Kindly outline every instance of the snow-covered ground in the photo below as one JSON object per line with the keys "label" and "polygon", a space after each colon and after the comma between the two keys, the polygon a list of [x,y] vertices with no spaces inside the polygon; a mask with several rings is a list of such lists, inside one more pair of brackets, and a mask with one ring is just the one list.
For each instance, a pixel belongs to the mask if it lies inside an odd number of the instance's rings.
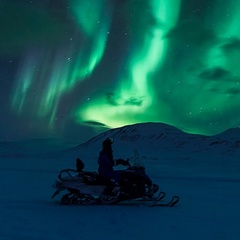
{"label": "snow-covered ground", "polygon": [[[87,240],[91,239],[106,240],[138,239],[191,240],[213,240],[217,239],[234,240],[239,239],[240,233],[239,223],[240,219],[240,147],[239,140],[240,132],[235,129],[213,137],[207,137],[186,134],[164,124],[145,123],[112,130],[102,134],[84,144],[71,148],[62,141],[58,147],[54,141],[54,150],[65,149],[60,152],[53,153],[50,142],[46,144],[42,141],[31,141],[31,150],[28,155],[25,150],[29,148],[30,143],[26,141],[18,143],[0,142],[0,185],[1,189],[0,202],[0,240]],[[85,169],[92,170],[97,170],[97,157],[101,147],[101,141],[107,137],[114,137],[115,142],[113,146],[115,157],[132,157],[134,149],[138,151],[146,167],[147,172],[154,182],[160,185],[160,189],[166,192],[169,197],[174,194],[180,196],[180,202],[173,208],[156,207],[152,208],[137,204],[123,204],[108,206],[64,206],[59,204],[59,198],[52,200],[51,196],[54,191],[52,185],[61,169],[75,167],[75,158],[80,157],[85,163]],[[42,155],[40,149],[48,153]]]}

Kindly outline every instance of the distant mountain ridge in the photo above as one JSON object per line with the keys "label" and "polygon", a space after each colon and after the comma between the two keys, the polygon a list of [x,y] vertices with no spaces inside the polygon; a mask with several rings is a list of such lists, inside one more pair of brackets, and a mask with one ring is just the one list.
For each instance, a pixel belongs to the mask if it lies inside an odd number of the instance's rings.
{"label": "distant mountain ridge", "polygon": [[69,140],[60,139],[54,138],[32,138],[32,139],[13,141],[0,141],[0,157],[26,157],[47,152],[54,152],[62,150],[64,148],[69,148],[75,145]]}
{"label": "distant mountain ridge", "polygon": [[[136,149],[140,149],[143,151],[178,151],[195,152],[207,150],[226,153],[231,152],[236,152],[240,151],[240,128],[230,129],[220,134],[213,136],[207,136],[191,134],[186,133],[172,126],[161,123],[139,123],[125,126],[109,130],[94,137],[82,144],[71,147],[63,142],[59,141],[61,148],[57,147],[58,141],[51,139],[38,139],[26,141],[8,142],[0,141],[0,157],[7,157],[13,155],[25,156],[35,154],[54,152],[59,153],[77,153],[93,149],[97,151],[101,149],[102,141],[107,138],[113,138],[115,143],[114,146],[122,151],[131,145],[131,148]],[[39,149],[43,148],[45,152],[37,151],[38,147]]]}
{"label": "distant mountain ridge", "polygon": [[167,150],[180,149],[184,149],[190,151],[196,151],[206,149],[211,149],[214,151],[219,146],[221,151],[233,151],[240,150],[240,128],[230,129],[220,134],[212,136],[208,136],[192,134],[185,133],[178,129],[169,125],[161,123],[141,123],[139,124],[130,125],[110,130],[96,136],[85,143],[78,146],[74,149],[79,149],[84,148],[100,146],[102,141],[107,138],[113,138],[119,145],[130,144],[138,145],[145,148],[153,150],[154,149],[159,149],[159,148]]}

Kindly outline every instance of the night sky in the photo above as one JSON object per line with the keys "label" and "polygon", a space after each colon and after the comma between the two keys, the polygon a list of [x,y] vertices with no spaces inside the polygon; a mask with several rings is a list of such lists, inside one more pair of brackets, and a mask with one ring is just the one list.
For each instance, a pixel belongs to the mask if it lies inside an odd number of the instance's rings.
{"label": "night sky", "polygon": [[240,0],[89,0],[0,0],[0,115],[0,140],[42,137],[58,137],[86,139],[108,129],[141,122],[163,122],[190,133],[209,135],[217,134],[229,128],[237,128],[240,124]]}

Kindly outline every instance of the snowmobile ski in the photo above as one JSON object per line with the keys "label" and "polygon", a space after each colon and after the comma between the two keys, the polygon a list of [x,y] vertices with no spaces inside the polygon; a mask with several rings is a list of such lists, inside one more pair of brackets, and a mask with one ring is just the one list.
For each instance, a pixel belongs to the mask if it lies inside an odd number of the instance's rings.
{"label": "snowmobile ski", "polygon": [[179,197],[177,196],[173,196],[171,200],[169,202],[163,203],[159,203],[157,202],[152,204],[150,207],[154,207],[158,206],[162,207],[160,206],[165,207],[172,207],[176,205],[179,201]]}
{"label": "snowmobile ski", "polygon": [[158,196],[156,196],[155,200],[153,197],[153,202],[156,203],[163,199],[166,195],[166,193],[161,191],[162,192],[159,192]]}

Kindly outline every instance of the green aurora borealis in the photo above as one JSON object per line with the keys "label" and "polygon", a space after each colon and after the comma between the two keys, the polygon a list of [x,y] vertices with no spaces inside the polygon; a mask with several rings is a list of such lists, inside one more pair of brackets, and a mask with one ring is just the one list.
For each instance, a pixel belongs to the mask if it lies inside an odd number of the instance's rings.
{"label": "green aurora borealis", "polygon": [[240,0],[223,1],[219,0],[204,1],[190,0],[69,0],[62,1],[46,0],[41,2],[21,0],[4,0],[0,6],[2,39],[0,40],[1,62],[8,61],[9,65],[14,63],[12,81],[6,109],[10,109],[8,115],[22,126],[25,132],[33,136],[55,133],[61,135],[79,134],[85,128],[101,129],[105,127],[110,128],[141,122],[162,122],[175,126],[185,132],[212,135],[240,125]]}

